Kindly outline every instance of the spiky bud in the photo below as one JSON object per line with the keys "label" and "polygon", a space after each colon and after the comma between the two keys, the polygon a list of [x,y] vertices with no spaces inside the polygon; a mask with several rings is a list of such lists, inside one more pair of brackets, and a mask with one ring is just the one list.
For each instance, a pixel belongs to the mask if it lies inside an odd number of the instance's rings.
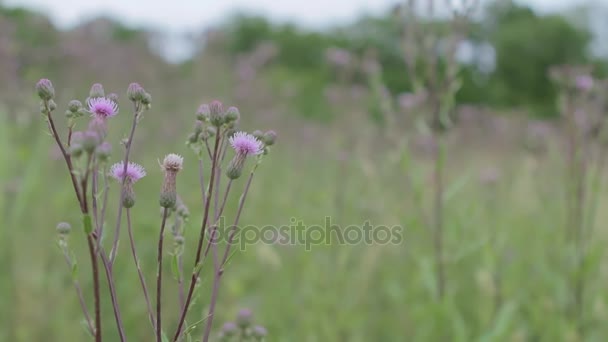
{"label": "spiky bud", "polygon": [[196,115],[197,120],[205,122],[209,120],[210,118],[210,113],[211,113],[209,105],[205,104],[201,104],[197,110]]}
{"label": "spiky bud", "polygon": [[56,229],[57,233],[61,235],[67,235],[69,234],[71,230],[71,226],[69,223],[65,222],[61,222],[57,224]]}
{"label": "spiky bud", "polygon": [[226,120],[227,122],[232,123],[238,121],[240,118],[240,114],[239,110],[235,107],[230,107],[226,112]]}
{"label": "spiky bud", "polygon": [[44,101],[48,101],[54,98],[55,94],[54,88],[50,80],[46,79],[41,79],[37,82],[36,87],[37,93],[40,98]]}
{"label": "spiky bud", "polygon": [[146,93],[144,89],[140,84],[136,83],[132,83],[128,86],[127,93],[129,100],[134,101],[132,102],[142,101],[145,93]]}
{"label": "spiky bud", "polygon": [[164,179],[161,190],[159,202],[161,207],[166,208],[174,208],[177,200],[176,181],[176,176],[183,166],[183,158],[176,154],[169,154],[164,159],[161,165],[161,167],[164,172]]}
{"label": "spiky bud", "polygon": [[209,106],[210,110],[210,120],[211,124],[217,127],[220,127],[225,122],[226,114],[224,110],[223,104],[219,101],[216,100],[211,102]]}
{"label": "spiky bud", "polygon": [[118,181],[122,183],[124,180],[124,196],[122,199],[122,205],[126,208],[130,208],[134,206],[136,200],[135,193],[132,185],[147,174],[142,166],[132,162],[129,162],[125,171],[124,163],[120,162],[113,165],[110,170],[110,176]]}
{"label": "spiky bud", "polygon": [[136,199],[135,193],[134,191],[132,182],[125,182],[124,189],[124,196],[122,200],[122,203],[123,207],[127,208],[131,208],[135,205]]}
{"label": "spiky bud", "polygon": [[68,104],[68,110],[73,113],[77,113],[83,106],[81,102],[77,100],[71,100]]}
{"label": "spiky bud", "polygon": [[97,83],[96,83],[92,85],[92,86],[89,93],[89,98],[93,99],[94,98],[100,98],[105,96],[105,92],[103,87],[101,84]]}
{"label": "spiky bud", "polygon": [[274,145],[275,141],[276,141],[277,135],[275,131],[271,130],[267,131],[266,131],[263,136],[262,141],[268,146]]}

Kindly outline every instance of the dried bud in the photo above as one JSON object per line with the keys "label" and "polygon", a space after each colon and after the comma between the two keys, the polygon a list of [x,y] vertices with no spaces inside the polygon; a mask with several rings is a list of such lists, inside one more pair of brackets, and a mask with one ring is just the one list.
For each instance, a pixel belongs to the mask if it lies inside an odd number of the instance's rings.
{"label": "dried bud", "polygon": [[226,114],[224,110],[223,105],[221,102],[216,100],[216,101],[211,102],[209,106],[210,110],[210,120],[211,124],[217,127],[220,127],[225,122]]}
{"label": "dried bud", "polygon": [[71,226],[69,223],[65,222],[61,222],[57,224],[56,229],[57,233],[61,235],[67,235],[69,234],[71,230]]}
{"label": "dried bud", "polygon": [[128,86],[127,93],[129,100],[134,101],[132,102],[142,101],[145,94],[145,91],[143,87],[137,83],[132,83]]}
{"label": "dried bud", "polygon": [[54,98],[55,94],[54,88],[50,80],[46,79],[41,79],[37,82],[36,87],[37,93],[40,98],[44,101],[46,101],[50,100]]}
{"label": "dried bud", "polygon": [[235,122],[239,120],[240,119],[240,115],[239,110],[235,107],[231,107],[227,110],[226,115],[226,121],[229,122]]}
{"label": "dried bud", "polygon": [[201,104],[197,110],[196,115],[197,120],[205,122],[209,120],[210,118],[210,113],[211,113],[209,105],[205,104]]}
{"label": "dried bud", "polygon": [[163,184],[161,189],[160,198],[159,202],[161,207],[166,208],[174,208],[176,204],[177,200],[176,181],[176,176],[178,172],[182,169],[183,165],[183,158],[176,154],[168,154],[164,159],[161,166],[165,174]]}
{"label": "dried bud", "polygon": [[112,93],[108,95],[107,98],[108,99],[115,103],[118,103],[118,99],[119,99],[118,95],[116,93]]}
{"label": "dried bud", "polygon": [[246,328],[250,326],[253,320],[253,314],[251,310],[249,309],[241,309],[237,315],[237,325],[242,329]]}
{"label": "dried bud", "polygon": [[100,98],[105,96],[105,94],[104,89],[102,85],[98,83],[94,84],[93,84],[90,90],[89,97],[89,98],[93,99],[94,98]]}
{"label": "dried bud", "polygon": [[267,334],[267,330],[263,326],[257,325],[252,329],[252,335],[256,340],[261,341],[265,338]]}
{"label": "dried bud", "polygon": [[106,162],[109,158],[111,154],[111,144],[107,142],[104,142],[100,145],[99,145],[95,151],[97,158],[100,162]]}
{"label": "dried bud", "polygon": [[277,135],[275,131],[270,130],[266,132],[265,132],[263,136],[262,141],[268,146],[270,146],[274,144],[276,140]]}
{"label": "dried bud", "polygon": [[81,102],[77,100],[73,100],[69,102],[68,106],[68,110],[73,113],[77,113],[83,107]]}

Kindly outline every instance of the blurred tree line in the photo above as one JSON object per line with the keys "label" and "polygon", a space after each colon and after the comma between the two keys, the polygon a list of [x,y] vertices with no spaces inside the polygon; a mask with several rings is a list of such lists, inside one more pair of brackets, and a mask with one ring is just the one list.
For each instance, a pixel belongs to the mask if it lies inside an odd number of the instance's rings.
{"label": "blurred tree line", "polygon": [[[104,75],[108,77],[127,77],[154,81],[157,77],[166,80],[169,74],[185,83],[184,77],[198,77],[196,73],[177,73],[210,51],[231,57],[235,64],[240,56],[251,54],[261,43],[272,42],[277,52],[265,73],[279,85],[290,84],[297,94],[290,99],[297,111],[306,115],[324,118],[330,111],[323,93],[328,84],[339,82],[340,74],[327,63],[326,54],[329,48],[342,48],[360,60],[371,50],[382,66],[384,83],[393,95],[411,91],[412,86],[406,71],[401,42],[403,22],[393,11],[377,17],[364,17],[349,24],[322,30],[307,30],[290,23],[276,23],[259,16],[238,15],[226,20],[216,32],[221,32],[221,44],[210,45],[200,41],[194,42],[198,49],[196,55],[176,68],[161,59],[150,42],[158,39],[158,33],[129,27],[107,18],[98,18],[67,31],[57,30],[45,15],[23,9],[13,9],[0,6],[0,82],[14,88],[29,86],[41,74],[54,79],[65,78],[65,82],[73,82],[85,75]],[[510,0],[497,0],[482,9],[470,26],[470,31],[463,49],[466,58],[461,73],[463,84],[457,96],[458,103],[476,104],[497,108],[522,108],[537,116],[555,116],[556,90],[548,79],[548,67],[559,64],[589,64],[594,66],[596,76],[603,76],[608,69],[606,60],[594,57],[590,52],[592,36],[588,28],[574,23],[563,16],[538,14],[528,7],[517,4]],[[450,30],[447,18],[428,18],[421,24],[440,30]],[[360,71],[349,75],[349,82],[362,84],[366,82],[364,74]],[[126,75],[115,65],[120,65],[131,70],[131,75]],[[12,101],[11,91],[7,91],[6,102]]]}
{"label": "blurred tree line", "polygon": [[[588,28],[575,25],[562,16],[556,14],[542,15],[534,12],[531,8],[509,1],[496,1],[481,9],[481,15],[471,22],[468,38],[462,49],[466,58],[461,74],[463,85],[457,97],[459,103],[486,105],[495,108],[517,107],[529,110],[534,116],[555,116],[556,90],[548,79],[549,66],[561,64],[592,64],[598,77],[604,75],[607,61],[592,57],[590,52],[591,34]],[[328,48],[335,47],[347,50],[360,57],[372,48],[382,65],[384,81],[393,95],[412,90],[404,63],[400,34],[404,23],[392,13],[379,17],[364,17],[351,24],[322,31],[311,31],[302,29],[292,24],[276,24],[262,17],[238,15],[225,23],[224,31],[229,33],[227,50],[234,55],[246,53],[262,42],[271,41],[277,45],[279,51],[274,66],[287,71],[297,82],[302,95],[310,101],[310,96],[318,95],[325,84],[335,80],[335,74],[327,65],[325,54]],[[449,28],[448,19],[426,19],[423,24]]]}

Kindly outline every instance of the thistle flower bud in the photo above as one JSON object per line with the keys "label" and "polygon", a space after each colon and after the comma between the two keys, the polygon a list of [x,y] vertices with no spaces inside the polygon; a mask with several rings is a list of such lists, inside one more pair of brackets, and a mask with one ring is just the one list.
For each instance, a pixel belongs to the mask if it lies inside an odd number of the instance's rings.
{"label": "thistle flower bud", "polygon": [[152,98],[150,94],[146,92],[143,95],[141,100],[142,104],[146,105],[147,106],[151,105]]}
{"label": "thistle flower bud", "polygon": [[242,155],[237,154],[231,160],[228,165],[226,169],[226,176],[232,180],[237,179],[242,175],[242,171],[246,157]]}
{"label": "thistle flower bud", "polygon": [[56,110],[57,106],[55,102],[52,99],[48,101],[48,108],[50,112],[51,110],[51,112],[55,110]]}
{"label": "thistle flower bud", "polygon": [[101,143],[101,138],[98,132],[90,130],[84,133],[82,141],[82,149],[88,153],[93,153],[96,149]]}
{"label": "thistle flower bud", "polygon": [[70,155],[76,158],[77,158],[81,155],[83,151],[82,144],[84,137],[83,133],[79,131],[73,133],[69,150]]}
{"label": "thistle flower bud", "polygon": [[192,133],[188,135],[187,145],[189,144],[193,144],[197,142],[198,140],[199,134],[193,133]]}
{"label": "thistle flower bud", "polygon": [[226,121],[229,122],[235,122],[239,120],[240,118],[240,114],[239,110],[235,107],[231,107],[227,110],[226,115]]}
{"label": "thistle flower bud", "polygon": [[209,120],[210,118],[210,113],[211,113],[209,105],[205,104],[201,104],[197,110],[196,115],[197,120],[205,122]]}
{"label": "thistle flower bud", "polygon": [[203,130],[204,126],[202,121],[198,120],[195,122],[194,133],[198,136]]}
{"label": "thistle flower bud", "polygon": [[234,336],[238,333],[238,329],[237,324],[236,324],[233,322],[228,322],[224,324],[222,328],[222,332],[224,335],[225,336],[229,337]]}
{"label": "thistle flower bud", "polygon": [[111,144],[107,142],[104,142],[100,145],[99,145],[95,151],[97,158],[100,162],[106,162],[109,158],[111,154]]}
{"label": "thistle flower bud", "polygon": [[251,135],[257,139],[263,142],[264,134],[263,132],[259,130],[255,130]]}
{"label": "thistle flower bud", "polygon": [[205,134],[209,137],[214,137],[216,135],[217,131],[216,127],[212,126],[208,126],[205,131]]}
{"label": "thistle flower bud", "polygon": [[267,330],[263,326],[257,325],[252,329],[252,335],[257,341],[261,341],[265,338],[267,334]]}
{"label": "thistle flower bud", "polygon": [[132,83],[128,86],[127,93],[129,100],[134,101],[132,102],[140,101],[143,99],[145,92],[144,88],[139,84],[137,83]]}
{"label": "thistle flower bud", "polygon": [[135,204],[136,200],[135,193],[134,191],[132,182],[125,182],[124,191],[124,196],[122,200],[122,204],[124,208],[132,208]]}
{"label": "thistle flower bud", "polygon": [[116,103],[118,103],[118,99],[119,99],[118,95],[115,93],[111,93],[107,96],[107,100],[108,99],[113,102]]}
{"label": "thistle flower bud", "polygon": [[187,221],[187,218],[188,220],[190,214],[189,210],[185,204],[178,200],[178,204],[176,208],[176,213],[182,220]]}
{"label": "thistle flower bud", "polygon": [[226,114],[224,110],[223,104],[219,101],[215,101],[211,102],[209,106],[210,110],[210,120],[211,124],[217,127],[219,127],[225,122]]}
{"label": "thistle flower bud", "polygon": [[71,100],[68,104],[68,110],[73,113],[77,113],[83,106],[81,102],[77,100]]}
{"label": "thistle flower bud", "polygon": [[126,173],[125,170],[124,163],[120,162],[113,165],[110,170],[110,176],[120,182],[124,182],[124,196],[122,200],[122,205],[126,208],[130,208],[134,206],[136,200],[134,191],[133,184],[146,175],[146,173],[143,167],[135,163],[130,162],[127,164]]}
{"label": "thistle flower bud", "polygon": [[100,98],[105,96],[105,94],[104,89],[102,85],[98,83],[96,83],[92,85],[92,86],[89,93],[89,98],[93,99],[94,98]]}
{"label": "thistle flower bud", "polygon": [[236,321],[238,326],[243,329],[244,329],[250,326],[253,320],[253,314],[251,310],[249,309],[243,309],[238,312]]}
{"label": "thistle flower bud", "polygon": [[174,208],[177,200],[176,181],[176,176],[183,166],[183,158],[176,154],[169,154],[164,159],[161,165],[165,175],[161,190],[159,202],[161,207],[166,208]]}
{"label": "thistle flower bud", "polygon": [[54,98],[55,94],[54,88],[50,80],[46,79],[41,79],[37,82],[36,87],[37,93],[40,98],[44,101],[46,101],[50,100]]}
{"label": "thistle flower bud", "polygon": [[71,230],[71,226],[69,223],[65,222],[61,222],[57,224],[56,229],[57,233],[61,235],[67,235],[69,234]]}
{"label": "thistle flower bud", "polygon": [[277,135],[275,131],[271,130],[269,130],[264,133],[262,140],[267,146],[270,146],[274,144],[276,140]]}

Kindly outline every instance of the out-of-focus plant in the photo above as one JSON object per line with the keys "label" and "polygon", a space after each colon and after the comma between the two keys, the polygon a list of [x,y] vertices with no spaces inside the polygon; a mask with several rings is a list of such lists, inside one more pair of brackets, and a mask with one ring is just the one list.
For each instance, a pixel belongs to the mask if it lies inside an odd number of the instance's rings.
{"label": "out-of-focus plant", "polygon": [[576,320],[578,333],[582,339],[585,335],[585,328],[589,323],[585,313],[585,306],[588,291],[587,286],[590,269],[594,268],[599,259],[598,250],[593,248],[595,222],[600,192],[604,188],[608,137],[608,123],[606,115],[608,104],[605,93],[608,89],[606,81],[593,79],[591,67],[583,66],[562,65],[550,69],[550,76],[560,90],[559,107],[565,129],[565,173],[564,177],[565,193],[565,256],[570,267],[570,299],[568,303],[569,313]]}

